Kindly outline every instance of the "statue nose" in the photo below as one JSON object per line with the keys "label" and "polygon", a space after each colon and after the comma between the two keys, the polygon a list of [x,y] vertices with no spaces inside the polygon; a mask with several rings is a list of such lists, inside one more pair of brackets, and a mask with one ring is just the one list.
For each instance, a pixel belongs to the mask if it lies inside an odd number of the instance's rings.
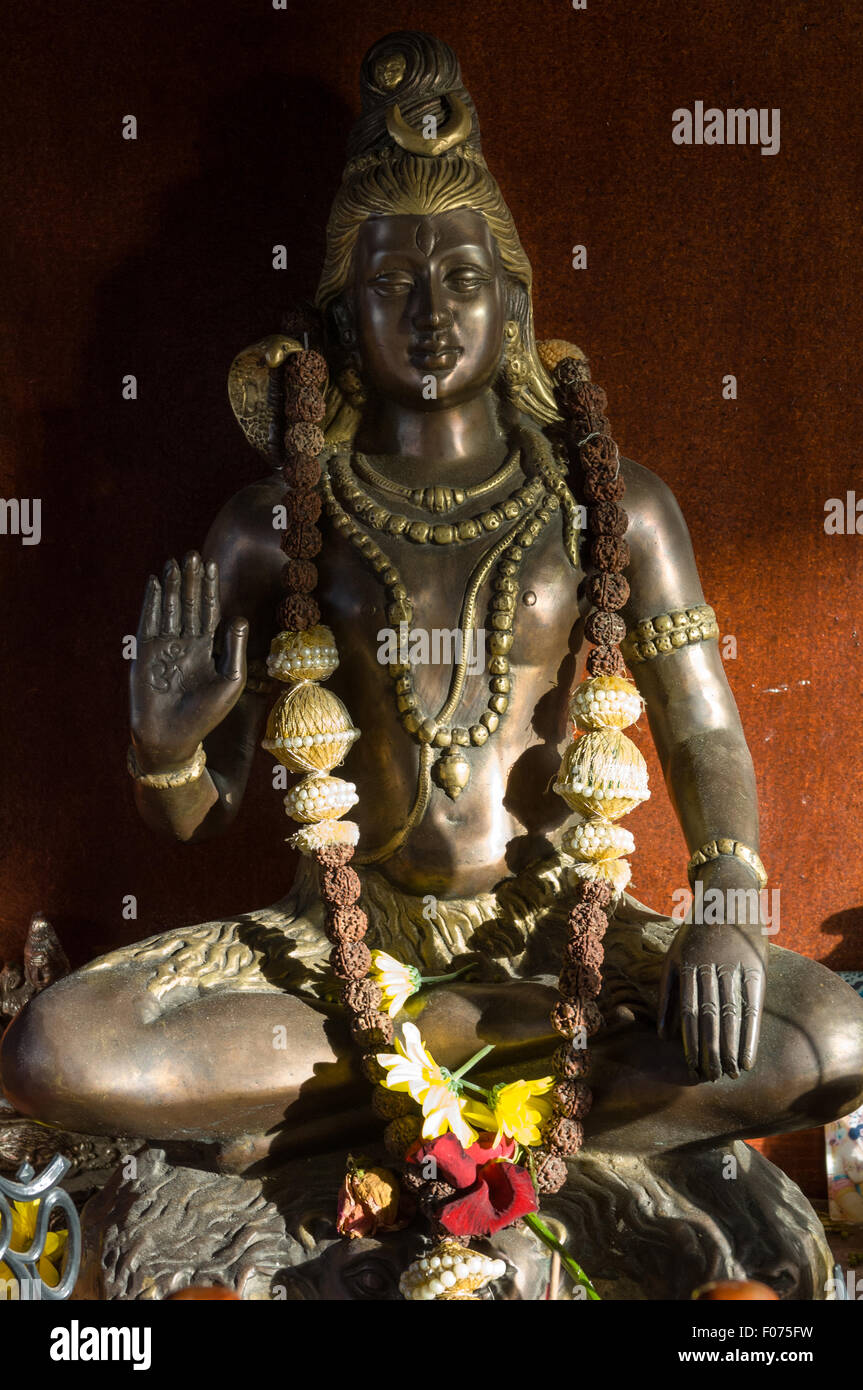
{"label": "statue nose", "polygon": [[442,307],[427,304],[414,316],[414,326],[419,331],[434,331],[446,328],[452,325],[453,316],[451,311]]}

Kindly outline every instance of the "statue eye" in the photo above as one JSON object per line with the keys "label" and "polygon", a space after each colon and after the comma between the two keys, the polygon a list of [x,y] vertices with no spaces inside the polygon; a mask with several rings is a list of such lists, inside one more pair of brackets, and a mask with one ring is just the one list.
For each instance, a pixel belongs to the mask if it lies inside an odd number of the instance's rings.
{"label": "statue eye", "polygon": [[379,296],[386,297],[410,293],[414,286],[414,282],[412,277],[403,272],[386,272],[376,276],[369,282],[371,287]]}
{"label": "statue eye", "polygon": [[355,1299],[369,1299],[396,1298],[396,1281],[393,1273],[387,1265],[380,1261],[372,1261],[356,1265],[347,1271],[344,1279]]}
{"label": "statue eye", "polygon": [[447,286],[457,291],[466,293],[475,291],[490,283],[492,277],[486,272],[476,267],[465,266],[459,267],[448,274],[446,278]]}

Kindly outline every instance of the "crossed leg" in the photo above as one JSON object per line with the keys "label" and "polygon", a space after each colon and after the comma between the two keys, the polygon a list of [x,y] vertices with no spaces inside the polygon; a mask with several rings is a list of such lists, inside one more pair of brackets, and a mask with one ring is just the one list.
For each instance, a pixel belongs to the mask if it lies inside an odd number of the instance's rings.
{"label": "crossed leg", "polygon": [[[21,1112],[73,1131],[212,1142],[259,1156],[263,1145],[251,1137],[278,1134],[279,1148],[316,1152],[376,1131],[365,1083],[339,1009],[282,989],[247,993],[216,990],[155,1006],[145,966],[128,963],[70,976],[35,998],[6,1032],[0,1051],[0,1073],[8,1098]],[[790,952],[771,946],[764,1018],[757,1065],[739,1077],[697,1083],[687,1071],[679,1040],[661,1040],[650,1022],[631,1016],[591,1040],[591,1071],[594,1105],[585,1125],[589,1147],[651,1154],[816,1126],[848,1112],[863,1101],[863,1001],[829,970]],[[535,1076],[549,1071],[549,1056],[559,1039],[549,1032],[548,1015],[556,993],[544,980],[483,985],[455,984],[415,997],[401,1017],[416,1020],[429,1049],[440,1062],[455,1068],[487,1041],[497,1044],[488,1078]]]}

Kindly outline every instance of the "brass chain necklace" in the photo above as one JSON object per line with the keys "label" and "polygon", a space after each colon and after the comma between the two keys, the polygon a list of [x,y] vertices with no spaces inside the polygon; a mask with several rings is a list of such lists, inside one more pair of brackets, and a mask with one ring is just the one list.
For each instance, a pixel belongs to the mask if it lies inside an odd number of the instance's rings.
{"label": "brass chain necklace", "polygon": [[464,488],[440,485],[412,488],[387,477],[372,466],[366,456],[358,452],[353,453],[352,464],[354,472],[368,484],[382,491],[398,497],[418,509],[438,513],[447,513],[469,501],[487,495],[510,480],[518,472],[520,465],[520,450],[517,446],[509,454],[503,465],[484,481]]}

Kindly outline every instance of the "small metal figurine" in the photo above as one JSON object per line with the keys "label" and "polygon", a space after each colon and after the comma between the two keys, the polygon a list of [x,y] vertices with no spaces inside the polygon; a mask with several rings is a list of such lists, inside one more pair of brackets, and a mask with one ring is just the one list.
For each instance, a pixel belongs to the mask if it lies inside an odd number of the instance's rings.
{"label": "small metal figurine", "polygon": [[[388,1120],[405,1141],[418,1132],[417,1111],[370,1090],[376,1053],[393,1052],[392,1030],[367,967],[370,944],[428,977],[470,965],[468,975],[411,997],[393,1022],[416,1024],[431,1055],[453,1071],[486,1043],[495,1047],[476,1072],[486,1084],[555,1072],[555,1126],[546,1139],[548,1191],[594,1154],[665,1156],[821,1124],[851,1111],[863,1100],[863,1001],[829,970],[769,942],[759,910],[758,812],[750,757],[677,501],[656,474],[618,454],[582,352],[566,342],[535,340],[531,267],[482,153],[477,116],[450,48],[422,33],[396,33],[376,43],[361,65],[362,108],[331,214],[315,315],[297,316],[234,360],[229,386],[233,411],[270,471],[225,503],[202,549],[148,581],[131,679],[131,770],[139,812],[152,829],[186,842],[225,832],[237,815],[280,679],[291,685],[267,725],[265,746],[291,769],[286,795],[303,855],[290,895],[267,909],[156,935],[98,959],[37,996],[12,1023],[2,1043],[2,1083],[18,1110],[73,1130],[213,1145],[219,1167],[234,1172],[369,1141]],[[722,893],[724,921],[673,923],[626,893],[629,834],[615,820],[646,795],[641,756],[619,733],[643,706],[689,851],[689,883]],[[569,1050],[581,1022],[590,1036],[589,1091]],[[565,993],[562,951],[579,986]],[[574,727],[590,740],[560,753]]]}

